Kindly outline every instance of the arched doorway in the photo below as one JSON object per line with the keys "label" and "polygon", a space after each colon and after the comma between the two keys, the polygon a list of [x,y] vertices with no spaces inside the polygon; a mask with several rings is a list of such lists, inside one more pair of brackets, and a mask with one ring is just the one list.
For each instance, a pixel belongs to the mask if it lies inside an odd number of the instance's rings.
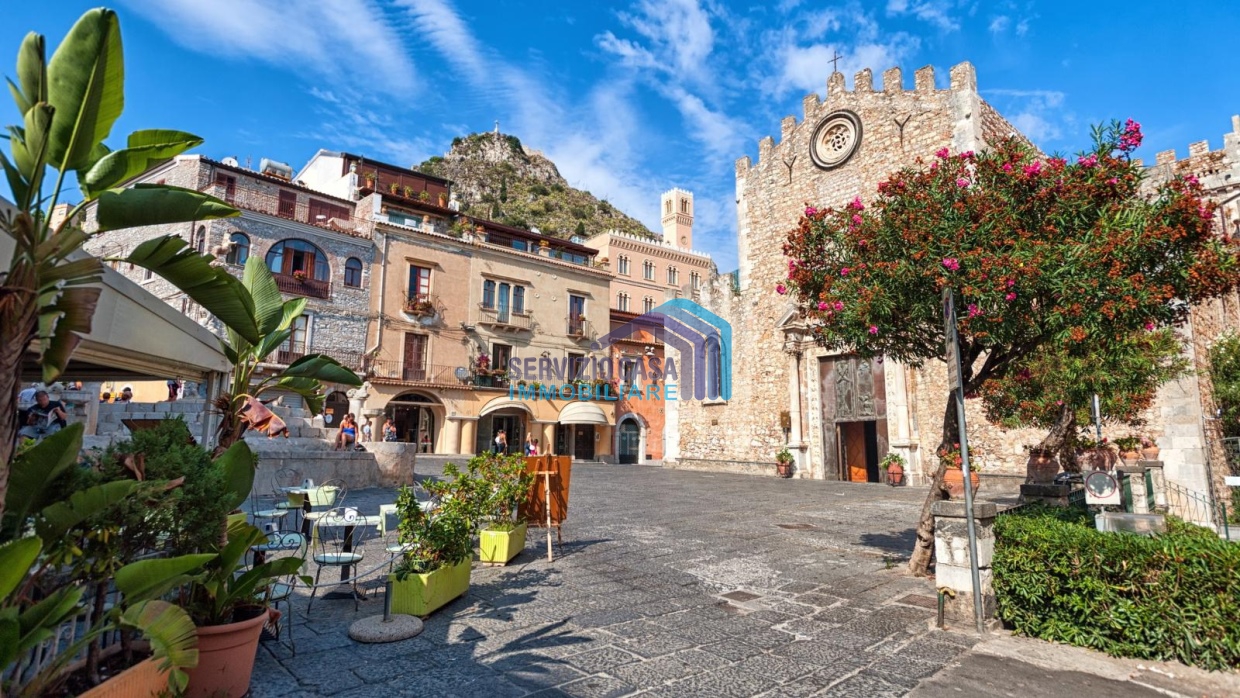
{"label": "arched doorway", "polygon": [[396,430],[397,441],[418,444],[418,452],[434,453],[436,436],[435,417],[431,406],[437,403],[431,398],[415,393],[406,393],[390,401],[384,408],[386,418],[391,419]]}
{"label": "arched doorway", "polygon": [[[516,400],[505,398],[496,398],[485,405],[480,412],[476,433],[475,452],[482,453],[495,450],[495,439],[500,430],[504,431],[507,438],[507,452],[511,454],[521,454],[533,416],[527,407]],[[540,434],[529,433],[537,438]],[[541,446],[546,451],[547,445]]]}
{"label": "arched doorway", "polygon": [[620,422],[617,432],[617,460],[619,464],[636,464],[641,462],[641,426],[637,419],[630,416]]}
{"label": "arched doorway", "polygon": [[349,405],[349,398],[343,391],[334,391],[326,397],[324,404],[323,417],[325,428],[338,429],[343,418],[348,413]]}

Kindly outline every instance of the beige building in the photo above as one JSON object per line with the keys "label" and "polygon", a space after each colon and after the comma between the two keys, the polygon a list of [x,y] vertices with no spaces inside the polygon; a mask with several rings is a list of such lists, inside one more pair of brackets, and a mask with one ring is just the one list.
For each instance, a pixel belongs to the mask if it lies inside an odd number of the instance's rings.
{"label": "beige building", "polygon": [[561,367],[560,375],[550,375],[560,386],[573,380],[565,372],[565,362],[589,357],[591,340],[607,330],[607,307],[611,273],[595,261],[596,249],[456,213],[449,182],[414,171],[346,154],[319,152],[298,176],[310,186],[326,187],[357,199],[358,218],[365,222],[377,250],[371,303],[376,319],[367,338],[367,386],[354,395],[354,404],[378,436],[386,419],[392,419],[398,440],[419,444],[422,451],[443,454],[471,454],[492,448],[496,433],[505,431],[511,452],[519,452],[527,436],[539,440],[541,451],[572,455],[583,460],[610,459],[615,407],[606,401],[522,398],[518,388],[551,381],[542,376],[510,376],[507,370],[513,361]]}

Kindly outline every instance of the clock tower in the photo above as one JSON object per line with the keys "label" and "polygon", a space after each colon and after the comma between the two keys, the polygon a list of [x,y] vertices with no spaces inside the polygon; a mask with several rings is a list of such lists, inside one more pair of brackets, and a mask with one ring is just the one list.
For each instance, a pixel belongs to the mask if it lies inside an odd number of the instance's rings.
{"label": "clock tower", "polygon": [[693,200],[693,193],[678,188],[674,188],[661,195],[661,218],[664,244],[668,246],[684,250],[692,250]]}

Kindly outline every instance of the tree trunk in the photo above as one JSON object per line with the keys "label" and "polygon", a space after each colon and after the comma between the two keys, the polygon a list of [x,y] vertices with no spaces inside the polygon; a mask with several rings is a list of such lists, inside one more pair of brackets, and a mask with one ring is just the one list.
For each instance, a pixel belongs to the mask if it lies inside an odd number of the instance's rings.
{"label": "tree trunk", "polygon": [[1057,456],[1061,467],[1066,472],[1079,472],[1080,468],[1075,458],[1074,438],[1076,426],[1075,417],[1075,411],[1067,404],[1060,407],[1060,413],[1055,424],[1044,438],[1035,448],[1047,452],[1053,456]]}
{"label": "tree trunk", "polygon": [[20,278],[27,269],[20,269],[9,275],[4,285],[0,287],[0,516],[3,515],[12,458],[16,443],[18,428],[18,400],[21,387],[21,365],[23,357],[36,333],[37,308],[30,278]]}
{"label": "tree trunk", "polygon": [[934,557],[934,519],[931,508],[935,502],[948,499],[950,495],[944,485],[945,465],[938,457],[938,452],[945,449],[950,452],[952,445],[959,441],[959,424],[956,402],[957,391],[951,390],[947,399],[943,421],[941,440],[934,456],[938,462],[931,485],[922,509],[916,532],[916,541],[911,556],[908,568],[911,573],[917,576],[927,576]]}

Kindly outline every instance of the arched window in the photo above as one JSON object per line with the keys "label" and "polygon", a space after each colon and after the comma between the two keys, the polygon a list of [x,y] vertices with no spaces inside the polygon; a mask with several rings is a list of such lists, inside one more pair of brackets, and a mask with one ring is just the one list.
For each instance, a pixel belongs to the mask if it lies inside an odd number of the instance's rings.
{"label": "arched window", "polygon": [[695,271],[691,273],[691,288],[696,291],[700,288],[701,277],[699,273]]}
{"label": "arched window", "polygon": [[250,240],[244,233],[238,232],[233,232],[230,237],[230,241],[229,250],[226,257],[226,263],[236,265],[244,265],[247,261],[250,249]]}
{"label": "arched window", "polygon": [[654,299],[648,296],[643,298],[643,312],[647,313],[651,312],[654,308]]}
{"label": "arched window", "polygon": [[525,290],[523,286],[518,285],[513,287],[512,304],[512,311],[517,314],[525,314]]}
{"label": "arched window", "polygon": [[196,232],[194,243],[195,250],[200,254],[204,254],[206,247],[206,230],[205,226],[199,226]]}
{"label": "arched window", "polygon": [[630,297],[627,293],[619,292],[617,299],[617,309],[623,312],[629,312],[629,305]]}
{"label": "arched window", "polygon": [[618,258],[618,273],[627,277],[630,273],[630,260],[628,256],[620,255]]}
{"label": "arched window", "polygon": [[483,299],[483,308],[495,309],[495,301],[496,283],[492,280],[484,280]]}
{"label": "arched window", "polygon": [[665,202],[665,212],[668,214],[672,213],[672,202],[670,199]]}
{"label": "arched window", "polygon": [[330,275],[326,255],[316,246],[303,240],[295,239],[288,239],[275,243],[266,256],[266,263],[273,273],[291,276],[299,272],[310,278],[321,281],[328,281]]}
{"label": "arched window", "polygon": [[345,285],[349,287],[360,288],[362,281],[362,274],[363,268],[362,263],[358,258],[349,257],[345,263],[344,280]]}
{"label": "arched window", "polygon": [[689,203],[687,199],[681,199],[681,213],[689,213]]}
{"label": "arched window", "polygon": [[667,272],[667,283],[670,285],[678,285],[678,271],[676,267],[669,266]]}
{"label": "arched window", "polygon": [[653,281],[655,278],[655,264],[651,261],[648,260],[643,263],[643,275],[644,279]]}

